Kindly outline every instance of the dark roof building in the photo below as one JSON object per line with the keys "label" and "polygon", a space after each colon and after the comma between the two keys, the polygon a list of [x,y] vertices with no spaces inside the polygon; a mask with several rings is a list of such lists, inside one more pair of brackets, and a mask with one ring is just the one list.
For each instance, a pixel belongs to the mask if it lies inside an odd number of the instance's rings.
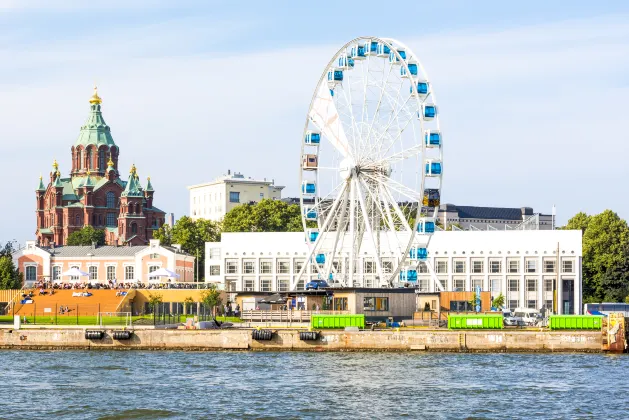
{"label": "dark roof building", "polygon": [[460,206],[448,203],[440,206],[437,213],[437,220],[446,228],[453,225],[465,230],[510,229],[543,230],[551,230],[553,227],[553,215],[537,213],[530,207],[513,208],[497,207],[469,206]]}

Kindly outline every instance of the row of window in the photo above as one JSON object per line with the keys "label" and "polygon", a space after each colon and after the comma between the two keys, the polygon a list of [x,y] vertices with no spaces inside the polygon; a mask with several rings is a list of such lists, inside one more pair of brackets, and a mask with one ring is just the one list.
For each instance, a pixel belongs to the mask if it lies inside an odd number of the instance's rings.
{"label": "row of window", "polygon": [[[524,273],[538,273],[538,259],[525,259]],[[502,260],[489,260],[488,273],[495,274],[502,273]],[[556,259],[552,260],[543,260],[542,273],[556,273]],[[471,263],[471,273],[478,274],[485,272],[484,260],[473,260]],[[466,273],[466,260],[453,260],[453,273],[457,274]],[[509,260],[507,262],[506,273],[520,273],[520,260]],[[575,268],[573,260],[562,260],[562,273],[573,273]],[[436,261],[435,272],[442,274],[448,273],[448,261]]]}

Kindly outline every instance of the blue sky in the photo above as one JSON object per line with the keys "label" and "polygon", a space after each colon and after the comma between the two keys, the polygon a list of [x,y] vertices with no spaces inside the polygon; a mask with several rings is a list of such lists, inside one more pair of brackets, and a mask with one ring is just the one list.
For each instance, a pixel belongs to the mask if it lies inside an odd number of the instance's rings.
{"label": "blue sky", "polygon": [[272,178],[285,187],[285,195],[296,195],[300,137],[310,98],[324,66],[339,47],[359,34],[397,38],[413,49],[430,75],[440,108],[445,141],[444,201],[462,205],[529,206],[546,213],[556,203],[560,224],[579,211],[594,213],[610,208],[629,218],[629,203],[626,193],[628,139],[627,120],[629,85],[629,4],[625,2],[545,1],[470,1],[324,2],[144,1],[0,0],[0,153],[2,212],[0,240],[28,240],[35,234],[34,192],[39,174],[47,175],[55,157],[66,175],[70,165],[70,149],[86,116],[93,83],[99,84],[104,115],[121,150],[121,172],[135,163],[143,180],[149,174],[156,191],[156,205],[178,217],[188,213],[187,185],[208,181],[230,169],[258,178]]}

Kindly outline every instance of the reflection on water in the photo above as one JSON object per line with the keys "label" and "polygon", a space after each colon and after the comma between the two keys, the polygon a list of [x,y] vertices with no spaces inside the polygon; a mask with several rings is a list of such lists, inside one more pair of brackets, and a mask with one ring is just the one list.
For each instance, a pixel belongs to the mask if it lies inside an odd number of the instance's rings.
{"label": "reflection on water", "polygon": [[309,353],[287,352],[62,352],[0,351],[0,378],[4,391],[0,404],[0,418],[90,418],[113,419],[202,418],[353,418],[370,419],[390,417],[426,418],[629,418],[629,378],[629,356],[617,356],[568,354],[442,354],[420,353]]}

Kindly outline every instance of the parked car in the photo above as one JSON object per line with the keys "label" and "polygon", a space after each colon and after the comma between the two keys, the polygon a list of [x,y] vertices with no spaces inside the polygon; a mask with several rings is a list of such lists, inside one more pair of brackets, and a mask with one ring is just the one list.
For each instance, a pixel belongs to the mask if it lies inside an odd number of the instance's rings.
{"label": "parked car", "polygon": [[518,326],[518,319],[514,317],[512,313],[509,311],[503,311],[503,321],[505,326]]}
{"label": "parked car", "polygon": [[530,326],[534,326],[538,324],[538,323],[542,321],[542,317],[539,311],[535,309],[525,308],[516,308],[514,312],[514,316],[522,320],[523,324]]}
{"label": "parked car", "polygon": [[305,285],[305,289],[308,290],[316,290],[329,287],[328,283],[324,280],[316,279],[318,280],[313,280],[309,282]]}

